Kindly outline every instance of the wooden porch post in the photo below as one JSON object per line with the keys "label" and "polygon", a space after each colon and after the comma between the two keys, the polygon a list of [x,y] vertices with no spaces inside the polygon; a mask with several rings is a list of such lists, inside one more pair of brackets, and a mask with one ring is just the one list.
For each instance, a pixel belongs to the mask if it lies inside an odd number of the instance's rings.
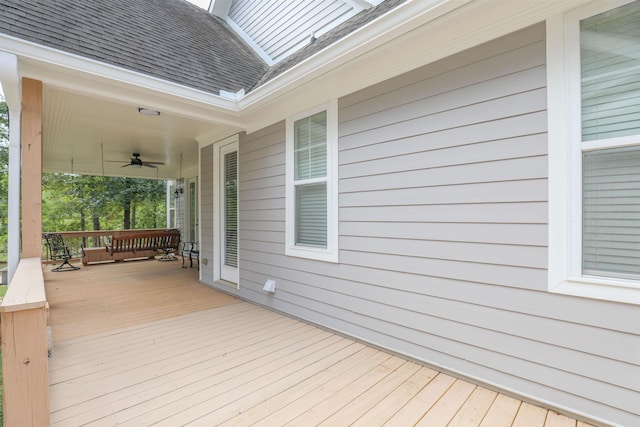
{"label": "wooden porch post", "polygon": [[22,192],[22,258],[42,257],[42,191],[41,187],[42,177],[42,82],[27,78],[23,78],[22,85],[22,126],[21,130],[22,140]]}
{"label": "wooden porch post", "polygon": [[4,403],[4,426],[45,427],[50,425],[49,411],[50,413],[46,324],[46,302],[43,275],[41,265],[41,258],[21,259],[5,298],[0,306],[2,340]]}

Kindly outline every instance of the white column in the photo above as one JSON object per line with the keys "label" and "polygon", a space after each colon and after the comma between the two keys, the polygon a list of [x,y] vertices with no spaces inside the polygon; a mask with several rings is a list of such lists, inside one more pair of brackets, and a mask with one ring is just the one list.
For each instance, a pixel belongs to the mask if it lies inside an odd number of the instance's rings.
{"label": "white column", "polygon": [[0,78],[6,102],[9,108],[9,156],[8,197],[8,279],[10,283],[17,268],[20,257],[20,200],[21,152],[20,148],[21,140],[21,97],[20,82],[16,55],[0,51]]}

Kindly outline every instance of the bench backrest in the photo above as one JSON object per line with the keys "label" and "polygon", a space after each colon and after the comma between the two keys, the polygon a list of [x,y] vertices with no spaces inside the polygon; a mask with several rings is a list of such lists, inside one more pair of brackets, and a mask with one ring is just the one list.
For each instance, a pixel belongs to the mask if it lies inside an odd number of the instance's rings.
{"label": "bench backrest", "polygon": [[158,231],[137,233],[115,236],[111,239],[109,249],[110,253],[130,251],[134,252],[144,250],[153,250],[178,248],[180,238],[180,234],[178,230],[169,230],[167,231]]}

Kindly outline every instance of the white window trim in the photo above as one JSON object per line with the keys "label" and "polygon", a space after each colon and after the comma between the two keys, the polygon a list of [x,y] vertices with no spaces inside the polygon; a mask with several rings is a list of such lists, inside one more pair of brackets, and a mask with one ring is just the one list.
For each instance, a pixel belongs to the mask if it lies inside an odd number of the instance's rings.
{"label": "white window trim", "polygon": [[[167,228],[175,228],[177,224],[176,211],[176,201],[174,192],[177,188],[177,181],[173,180],[168,180],[166,183],[166,224]],[[171,215],[172,211],[174,215],[173,218],[173,223],[171,220]]]}
{"label": "white window trim", "polygon": [[[337,99],[328,103],[287,118],[286,123],[286,242],[285,255],[291,256],[338,263],[338,158]],[[294,156],[294,121],[326,110],[327,114],[327,241],[327,248],[317,248],[295,245],[295,217]]]}
{"label": "white window trim", "polygon": [[566,14],[553,16],[547,20],[547,65],[549,200],[549,251],[548,290],[555,293],[627,303],[640,304],[640,281],[598,277],[583,275],[581,269],[582,243],[582,213],[581,198],[582,150],[587,149],[615,148],[630,145],[630,138],[617,138],[591,145],[581,143],[579,35],[579,20],[625,4],[632,0],[616,0],[609,2],[596,2]]}

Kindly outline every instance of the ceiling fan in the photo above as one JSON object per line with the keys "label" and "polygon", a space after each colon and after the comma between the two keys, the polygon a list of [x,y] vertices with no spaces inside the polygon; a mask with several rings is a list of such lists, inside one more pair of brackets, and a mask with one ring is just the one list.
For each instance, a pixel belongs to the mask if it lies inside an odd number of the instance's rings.
{"label": "ceiling fan", "polygon": [[[164,162],[150,162],[144,161],[140,159],[140,153],[132,153],[132,157],[130,158],[130,162],[123,165],[120,167],[129,167],[129,166],[133,167],[138,168],[142,167],[157,168],[157,165],[164,165]],[[111,161],[107,160],[107,162],[121,162],[119,161]]]}

